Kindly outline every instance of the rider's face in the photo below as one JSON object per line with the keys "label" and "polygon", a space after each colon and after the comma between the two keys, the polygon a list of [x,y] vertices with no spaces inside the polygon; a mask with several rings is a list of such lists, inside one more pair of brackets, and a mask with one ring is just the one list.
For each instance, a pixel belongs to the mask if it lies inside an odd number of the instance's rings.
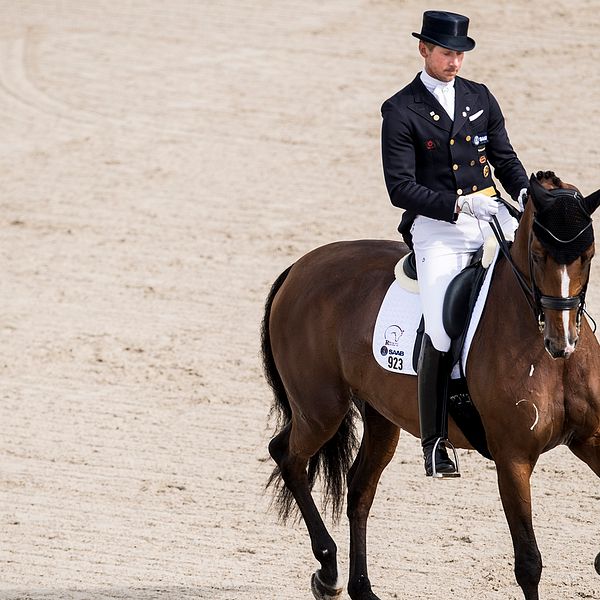
{"label": "rider's face", "polygon": [[446,82],[452,81],[461,68],[464,56],[464,52],[459,52],[447,49],[440,46],[435,46],[430,50],[423,42],[419,42],[419,50],[425,61],[425,68],[427,73],[433,77],[441,81]]}

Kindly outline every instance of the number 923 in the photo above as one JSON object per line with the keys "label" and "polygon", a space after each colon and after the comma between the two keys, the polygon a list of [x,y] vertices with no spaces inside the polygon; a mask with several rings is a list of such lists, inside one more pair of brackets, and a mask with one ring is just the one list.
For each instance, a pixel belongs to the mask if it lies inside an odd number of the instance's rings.
{"label": "number 923", "polygon": [[388,356],[387,360],[389,368],[395,370],[401,371],[403,368],[403,360],[401,357],[395,356]]}

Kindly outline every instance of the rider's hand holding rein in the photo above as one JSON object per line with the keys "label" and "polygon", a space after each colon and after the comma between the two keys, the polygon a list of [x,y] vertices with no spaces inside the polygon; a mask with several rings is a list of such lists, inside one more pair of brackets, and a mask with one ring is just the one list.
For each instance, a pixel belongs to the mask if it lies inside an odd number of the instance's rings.
{"label": "rider's hand holding rein", "polygon": [[489,222],[492,221],[492,217],[498,213],[498,202],[494,200],[494,199],[483,194],[471,194],[470,196],[458,197],[456,206],[457,208],[456,212],[466,214],[477,219]]}

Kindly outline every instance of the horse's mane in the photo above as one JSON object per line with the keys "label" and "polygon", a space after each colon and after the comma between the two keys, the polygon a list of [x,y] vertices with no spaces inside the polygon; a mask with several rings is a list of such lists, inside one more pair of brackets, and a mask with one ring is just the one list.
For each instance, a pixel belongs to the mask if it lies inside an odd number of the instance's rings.
{"label": "horse's mane", "polygon": [[567,189],[574,190],[581,194],[580,190],[575,186],[569,183],[562,181],[560,177],[556,175],[554,171],[538,171],[535,175],[536,180],[547,190],[558,189]]}
{"label": "horse's mane", "polygon": [[554,171],[538,171],[535,175],[537,181],[541,183],[546,189],[554,189],[563,187],[567,187],[571,189],[578,189],[573,186],[569,184],[565,184],[555,173]]}

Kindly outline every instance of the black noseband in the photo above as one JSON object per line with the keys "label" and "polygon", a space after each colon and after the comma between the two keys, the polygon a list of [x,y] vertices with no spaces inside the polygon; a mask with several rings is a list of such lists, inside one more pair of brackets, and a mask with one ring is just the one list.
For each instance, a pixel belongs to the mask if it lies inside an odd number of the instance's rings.
{"label": "black noseband", "polygon": [[571,296],[564,298],[560,297],[541,295],[540,293],[539,298],[539,304],[543,309],[564,311],[565,310],[571,310],[579,307],[582,303],[583,299],[581,294],[576,296]]}

